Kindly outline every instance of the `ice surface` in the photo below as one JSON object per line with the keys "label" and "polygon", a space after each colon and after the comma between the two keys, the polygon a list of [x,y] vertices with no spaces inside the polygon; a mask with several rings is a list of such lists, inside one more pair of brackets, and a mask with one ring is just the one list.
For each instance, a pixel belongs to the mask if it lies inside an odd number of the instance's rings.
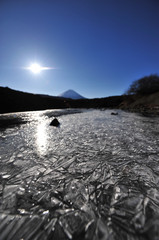
{"label": "ice surface", "polygon": [[[27,239],[32,240],[64,239],[113,240],[130,240],[159,239],[159,146],[159,118],[144,117],[138,114],[119,111],[117,116],[111,115],[112,110],[101,111],[97,110],[85,111],[55,110],[44,111],[0,115],[1,128],[0,133],[0,240],[7,240]],[[53,117],[57,117],[61,124],[59,128],[53,128],[49,125]]]}

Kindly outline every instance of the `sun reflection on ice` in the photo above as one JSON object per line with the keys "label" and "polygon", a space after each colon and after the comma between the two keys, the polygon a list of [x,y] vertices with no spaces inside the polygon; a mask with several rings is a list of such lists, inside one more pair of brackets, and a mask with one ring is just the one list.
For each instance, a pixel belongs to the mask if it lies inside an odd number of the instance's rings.
{"label": "sun reflection on ice", "polygon": [[37,127],[36,142],[37,146],[37,150],[40,155],[45,155],[47,151],[47,134],[46,123],[44,122],[40,122]]}

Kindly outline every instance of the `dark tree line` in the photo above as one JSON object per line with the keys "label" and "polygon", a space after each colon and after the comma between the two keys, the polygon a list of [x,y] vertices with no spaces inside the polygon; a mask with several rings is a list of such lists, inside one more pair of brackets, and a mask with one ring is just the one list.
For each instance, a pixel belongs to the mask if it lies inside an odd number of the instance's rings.
{"label": "dark tree line", "polygon": [[155,74],[153,75],[147,76],[135,81],[131,84],[129,88],[126,92],[126,94],[130,95],[131,94],[142,94],[142,95],[154,93],[159,91],[159,76]]}

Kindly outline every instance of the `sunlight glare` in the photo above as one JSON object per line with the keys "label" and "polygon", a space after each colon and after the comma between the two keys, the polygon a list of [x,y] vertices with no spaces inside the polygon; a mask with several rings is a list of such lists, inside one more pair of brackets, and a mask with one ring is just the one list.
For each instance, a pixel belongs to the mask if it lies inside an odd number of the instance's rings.
{"label": "sunlight glare", "polygon": [[37,128],[36,141],[37,145],[37,149],[40,154],[40,155],[44,155],[47,151],[47,134],[46,123],[44,122],[40,122],[42,123],[38,124]]}
{"label": "sunlight glare", "polygon": [[39,64],[35,63],[31,65],[30,68],[31,71],[36,74],[41,72],[42,68]]}
{"label": "sunlight glare", "polygon": [[37,63],[33,63],[29,66],[31,67],[24,68],[31,71],[32,73],[37,74],[44,70],[47,70],[56,69],[52,67],[43,67],[39,64]]}

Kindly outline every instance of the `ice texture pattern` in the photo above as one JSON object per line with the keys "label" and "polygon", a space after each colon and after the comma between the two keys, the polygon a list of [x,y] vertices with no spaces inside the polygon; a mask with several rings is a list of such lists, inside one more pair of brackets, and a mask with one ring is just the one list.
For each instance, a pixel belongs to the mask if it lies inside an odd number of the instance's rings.
{"label": "ice texture pattern", "polygon": [[[0,240],[16,240],[20,239],[29,240],[73,239],[80,240],[141,240],[147,239],[159,240],[159,117],[145,117],[140,114],[116,110],[118,115],[111,115],[111,110],[102,111],[98,110],[79,111],[67,110],[46,110],[48,111],[30,112],[0,115],[0,141]],[[50,121],[56,116],[61,124],[57,128],[50,126]]]}

